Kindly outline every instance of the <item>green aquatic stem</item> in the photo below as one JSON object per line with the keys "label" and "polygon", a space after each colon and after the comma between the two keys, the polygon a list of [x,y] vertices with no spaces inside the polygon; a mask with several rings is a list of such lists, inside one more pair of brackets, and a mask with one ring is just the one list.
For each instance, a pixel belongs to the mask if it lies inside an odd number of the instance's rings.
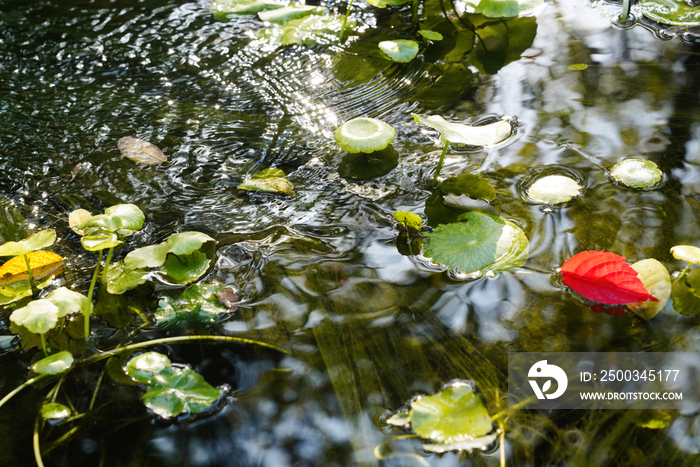
{"label": "green aquatic stem", "polygon": [[344,42],[344,37],[348,19],[348,17],[351,11],[353,4],[354,0],[350,0],[343,19],[343,23],[341,29],[339,37],[339,40],[341,44]]}
{"label": "green aquatic stem", "polygon": [[674,283],[679,281],[688,274],[691,268],[692,264],[693,263],[689,263],[681,272],[679,276],[674,280]]}
{"label": "green aquatic stem", "polygon": [[37,416],[34,429],[33,436],[33,449],[36,463],[38,467],[44,467],[44,466],[41,454],[40,443],[39,435],[40,427],[41,416]]}
{"label": "green aquatic stem", "polygon": [[36,298],[38,296],[39,292],[34,279],[32,271],[27,254],[24,254],[23,257],[24,258],[27,269],[27,271],[32,292],[32,298]]}
{"label": "green aquatic stem", "polygon": [[433,181],[433,188],[437,187],[438,182],[438,178],[444,159],[446,153],[449,146],[449,142],[445,142],[444,147],[437,165],[436,167],[434,176]]}
{"label": "green aquatic stem", "polygon": [[[102,253],[103,250],[99,250],[98,258],[92,279],[87,298],[88,304],[92,305],[92,299],[99,274],[100,270]],[[84,313],[84,327],[85,339],[88,339],[90,335],[90,317],[91,313]]]}
{"label": "green aquatic stem", "polygon": [[413,0],[412,9],[412,22],[416,25],[417,25],[418,19],[418,6],[419,0]]}
{"label": "green aquatic stem", "polygon": [[102,380],[106,371],[107,366],[104,366],[99,378],[96,384],[91,400],[88,410],[89,411],[93,409]]}
{"label": "green aquatic stem", "polygon": [[623,0],[623,3],[622,12],[620,16],[620,20],[623,21],[627,21],[629,16],[630,8],[630,4],[631,4],[630,0]]}
{"label": "green aquatic stem", "polygon": [[49,355],[46,342],[45,334],[40,334],[40,337],[43,351],[45,356],[48,357]]}
{"label": "green aquatic stem", "polygon": [[195,335],[193,336],[180,336],[163,338],[150,340],[121,347],[92,356],[84,360],[89,364],[114,356],[134,350],[155,345],[166,344],[184,343],[196,341],[234,342],[254,344],[281,352],[287,355],[291,355],[291,352],[270,344],[250,339],[230,336]]}
{"label": "green aquatic stem", "polygon": [[108,267],[111,261],[114,249],[114,247],[110,247],[112,248],[109,248],[104,267],[102,272],[101,281],[104,285],[106,283],[107,279],[107,273]]}
{"label": "green aquatic stem", "polygon": [[5,396],[0,402],[0,408],[19,392],[25,388],[43,379],[49,375],[39,375],[26,381],[17,387]]}

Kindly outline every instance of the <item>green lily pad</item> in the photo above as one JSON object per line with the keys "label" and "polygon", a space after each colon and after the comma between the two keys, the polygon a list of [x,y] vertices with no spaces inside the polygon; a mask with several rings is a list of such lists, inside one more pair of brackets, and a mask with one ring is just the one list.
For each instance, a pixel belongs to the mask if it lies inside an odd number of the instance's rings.
{"label": "green lily pad", "polygon": [[[95,233],[118,233],[122,236],[130,235],[142,228],[145,221],[145,217],[142,211],[136,205],[130,204],[118,204],[105,209],[104,214],[93,216],[84,221],[78,228],[79,231],[88,232],[92,229],[95,229]],[[85,212],[79,215],[84,216]]]}
{"label": "green lily pad", "polygon": [[159,301],[158,308],[155,313],[155,318],[157,322],[171,322],[188,321],[192,320],[200,323],[207,324],[215,322],[219,314],[228,312],[230,310],[221,304],[217,294],[221,289],[219,286],[211,284],[196,284],[186,288],[178,298],[164,298]]}
{"label": "green lily pad", "polygon": [[153,144],[137,138],[129,137],[123,137],[118,140],[117,145],[119,150],[123,156],[137,163],[142,163],[148,165],[155,165],[167,162],[167,158],[161,150]]}
{"label": "green lily pad", "polygon": [[167,278],[176,283],[180,284],[184,284],[192,282],[200,278],[208,270],[211,261],[207,255],[200,251],[195,251],[189,254],[178,255],[172,254],[168,256],[161,269],[166,275]]}
{"label": "green lily pad", "polygon": [[150,386],[142,398],[145,405],[160,417],[168,418],[188,413],[199,413],[209,408],[222,394],[223,390],[215,388],[208,384],[201,375],[188,368],[181,368],[172,366],[168,358],[155,352],[147,352],[130,360],[125,369],[126,373],[135,381]]}
{"label": "green lily pad", "polygon": [[10,316],[10,320],[14,323],[25,328],[31,332],[37,334],[44,334],[55,327],[58,321],[59,313],[59,308],[49,300],[43,299],[39,299],[31,302],[24,307],[14,310]]}
{"label": "green lily pad", "polygon": [[123,262],[118,262],[110,264],[110,265],[106,273],[106,284],[108,292],[114,295],[119,295],[129,290],[133,289],[147,281],[148,269],[130,269],[125,266]]}
{"label": "green lily pad", "polygon": [[588,65],[583,63],[578,63],[580,64],[573,64],[568,66],[568,69],[572,71],[582,71],[587,69],[588,67]]}
{"label": "green lily pad", "polygon": [[284,4],[268,0],[216,0],[210,4],[210,10],[214,15],[215,19],[227,21],[229,15],[240,15],[255,14],[261,11],[281,8],[285,6]]}
{"label": "green lily pad", "polygon": [[40,414],[44,420],[56,420],[66,418],[72,415],[72,412],[70,408],[62,404],[54,402],[49,403],[45,404],[41,407]]}
{"label": "green lily pad", "polygon": [[124,259],[124,264],[126,268],[134,270],[138,269],[159,267],[164,264],[169,253],[177,255],[188,255],[200,249],[206,244],[210,242],[215,244],[216,240],[201,232],[188,231],[170,235],[163,243],[140,248],[132,251]]}
{"label": "green lily pad", "polygon": [[651,188],[658,184],[662,178],[662,173],[654,162],[639,158],[628,158],[619,162],[612,167],[610,173],[614,180],[626,186],[633,188]]}
{"label": "green lily pad", "polygon": [[580,195],[582,188],[577,181],[569,177],[558,175],[548,175],[538,179],[528,188],[527,193],[528,197],[537,202],[548,204],[560,204],[568,201]]}
{"label": "green lily pad", "polygon": [[411,1],[412,0],[367,0],[368,3],[376,7],[381,8],[386,8],[387,6],[402,5]]}
{"label": "green lily pad", "polygon": [[398,222],[404,225],[408,228],[416,230],[420,230],[422,224],[422,220],[420,216],[414,213],[406,211],[397,211],[393,213],[394,219]]}
{"label": "green lily pad", "polygon": [[294,186],[286,177],[283,170],[269,168],[256,173],[236,187],[242,190],[284,194],[290,196],[294,196]]}
{"label": "green lily pad", "polygon": [[673,300],[673,306],[676,312],[686,315],[700,315],[700,269],[695,269],[690,271],[687,275],[673,282],[671,290],[671,297]]}
{"label": "green lily pad", "polygon": [[442,116],[421,116],[413,113],[414,119],[418,122],[431,127],[440,132],[444,140],[452,144],[463,144],[475,146],[487,146],[496,144],[504,140],[510,136],[512,132],[512,127],[509,118],[504,118],[496,122],[485,125],[477,126],[472,126],[447,122]]}
{"label": "green lily pad", "polygon": [[71,353],[67,351],[63,351],[37,361],[31,367],[33,372],[44,375],[52,375],[59,374],[71,368],[74,361],[74,359]]}
{"label": "green lily pad", "polygon": [[345,22],[345,30],[346,34],[356,27],[356,22],[350,19],[346,20],[344,15],[312,15],[304,18],[288,21],[282,27],[262,30],[258,33],[260,38],[269,40],[282,46],[290,45],[294,44],[312,46],[320,44],[329,44],[338,41]]}
{"label": "green lily pad", "polygon": [[46,296],[46,299],[58,307],[58,317],[64,317],[70,314],[79,313],[87,315],[91,314],[92,310],[92,305],[88,300],[86,296],[78,292],[71,290],[66,287],[60,287]]}
{"label": "green lily pad", "polygon": [[165,369],[171,367],[171,363],[167,356],[156,352],[145,352],[129,360],[125,368],[125,373],[136,382],[142,384],[152,384],[158,374]]}
{"label": "green lily pad", "polygon": [[627,304],[627,307],[637,315],[649,321],[659,313],[665,306],[669,300],[671,294],[672,282],[668,270],[660,262],[652,258],[634,262],[631,266],[637,273],[644,286],[658,301],[654,302],[650,301],[638,303],[633,303]]}
{"label": "green lily pad", "polygon": [[[0,305],[6,305],[17,301],[32,295],[31,285],[29,280],[16,282],[6,286],[0,287]],[[36,285],[38,289],[43,289],[51,283],[53,276],[50,276],[47,280],[41,283],[37,283]]]}
{"label": "green lily pad", "polygon": [[294,4],[277,9],[268,10],[258,13],[259,18],[264,21],[268,22],[281,24],[286,23],[292,20],[297,20],[312,15],[324,15],[328,14],[328,9],[324,7],[309,5]]}
{"label": "green lily pad", "polygon": [[425,256],[432,258],[434,262],[445,265],[464,273],[492,270],[503,270],[520,264],[524,259],[529,243],[523,231],[517,226],[498,217],[478,212],[468,212],[459,216],[459,220],[463,219],[467,221],[438,226],[434,232],[427,234],[430,241]]}
{"label": "green lily pad", "polygon": [[476,6],[475,13],[483,15],[490,18],[513,18],[518,16],[522,13],[528,12],[544,3],[544,0],[480,0]]}
{"label": "green lily pad", "polygon": [[392,171],[398,164],[399,154],[390,144],[387,148],[370,153],[349,153],[344,156],[338,168],[338,173],[341,177],[356,180],[367,180],[384,175]]}
{"label": "green lily pad", "polygon": [[700,264],[700,248],[693,246],[683,245],[679,245],[671,248],[671,253],[675,259],[684,261],[688,262],[692,264]]}
{"label": "green lily pad", "polygon": [[481,199],[490,201],[495,198],[496,193],[489,180],[472,174],[463,174],[455,177],[451,177],[439,183],[437,187],[442,193],[447,194],[460,196],[465,195],[472,199],[476,200]]}
{"label": "green lily pad", "polygon": [[689,6],[685,1],[679,0],[640,0],[637,5],[643,15],[655,21],[672,26],[685,27],[691,27],[700,26],[700,9],[696,6]]}
{"label": "green lily pad", "polygon": [[[457,386],[447,388],[434,395],[423,397],[411,403],[409,414],[411,421],[411,429],[423,439],[434,441],[440,445],[450,445],[469,442],[483,437],[493,431],[493,422],[482,402],[479,398],[468,386]],[[484,445],[482,441],[478,446],[470,447],[480,447]]]}
{"label": "green lily pad", "polygon": [[52,245],[56,239],[56,235],[55,231],[51,229],[47,229],[36,233],[24,239],[17,242],[7,242],[1,245],[0,246],[0,256],[16,256],[25,255],[33,251],[42,249]]}
{"label": "green lily pad", "polygon": [[164,418],[169,418],[184,414],[193,414],[203,412],[219,399],[222,394],[223,390],[212,387],[201,375],[188,368],[171,367],[162,371],[158,378],[158,385],[152,385],[142,397],[144,405],[158,415]]}
{"label": "green lily pad", "polygon": [[430,30],[418,30],[419,34],[426,39],[433,41],[439,41],[443,40],[443,35],[438,32]]}
{"label": "green lily pad", "polygon": [[81,237],[81,244],[86,251],[100,251],[118,246],[123,243],[118,237],[116,233],[102,233],[104,234],[88,235]]}
{"label": "green lily pad", "polygon": [[336,143],[345,151],[352,153],[371,153],[385,149],[394,141],[395,135],[395,130],[387,124],[377,119],[367,118],[362,117],[353,119],[346,122],[337,128],[334,135]]}
{"label": "green lily pad", "polygon": [[81,236],[84,236],[87,232],[79,227],[86,222],[86,221],[93,217],[91,213],[84,209],[78,209],[71,212],[68,219],[69,223],[69,227],[76,233]]}
{"label": "green lily pad", "polygon": [[410,40],[398,39],[396,40],[392,40],[379,42],[378,47],[386,56],[395,62],[402,63],[408,63],[416,57],[419,51],[419,46],[417,42]]}

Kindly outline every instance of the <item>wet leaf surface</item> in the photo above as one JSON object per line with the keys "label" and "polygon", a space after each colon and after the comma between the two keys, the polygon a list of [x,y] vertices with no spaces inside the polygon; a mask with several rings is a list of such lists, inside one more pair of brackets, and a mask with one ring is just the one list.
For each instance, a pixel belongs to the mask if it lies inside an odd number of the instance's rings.
{"label": "wet leaf surface", "polygon": [[123,156],[135,162],[150,165],[156,165],[167,162],[167,158],[163,152],[158,147],[153,144],[137,138],[129,137],[123,137],[118,140],[117,144],[118,148]]}

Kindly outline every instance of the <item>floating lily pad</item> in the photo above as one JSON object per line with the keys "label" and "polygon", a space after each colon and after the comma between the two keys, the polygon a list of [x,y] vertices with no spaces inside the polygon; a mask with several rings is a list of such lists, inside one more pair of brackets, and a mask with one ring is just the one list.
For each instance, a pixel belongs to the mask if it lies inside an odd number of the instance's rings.
{"label": "floating lily pad", "polygon": [[[31,296],[33,292],[29,280],[14,282],[11,284],[0,288],[0,305],[6,305],[17,301],[25,297]],[[47,278],[44,282],[36,283],[37,289],[43,289],[52,282],[53,275]],[[59,273],[60,270],[54,271]]]}
{"label": "floating lily pad", "polygon": [[394,219],[398,222],[404,225],[408,228],[416,230],[420,230],[422,224],[422,220],[419,215],[411,212],[405,211],[397,211],[393,213]]}
{"label": "floating lily pad", "polygon": [[217,0],[211,3],[210,8],[216,19],[225,21],[229,19],[227,15],[240,15],[255,14],[261,11],[281,8],[285,6],[284,4],[268,0]]}
{"label": "floating lily pad", "polygon": [[18,256],[27,254],[33,251],[51,246],[56,241],[56,235],[55,231],[51,229],[47,229],[36,233],[18,242],[7,242],[1,245],[0,246],[0,256]]}
{"label": "floating lily pad", "polygon": [[675,259],[685,261],[694,264],[700,264],[700,248],[692,246],[685,245],[673,246],[670,251]]}
{"label": "floating lily pad", "polygon": [[458,196],[465,195],[473,200],[477,200],[481,199],[489,201],[494,199],[496,193],[489,180],[472,174],[463,174],[455,177],[451,177],[439,183],[437,187],[444,195],[454,195]]}
{"label": "floating lily pad", "polygon": [[443,40],[443,35],[436,31],[428,30],[419,30],[418,33],[426,39],[433,41],[439,41]]}
{"label": "floating lily pad", "polygon": [[654,298],[658,299],[658,302],[649,301],[645,302],[627,304],[627,307],[637,315],[647,320],[651,320],[655,316],[665,307],[670,298],[672,285],[670,276],[668,271],[659,261],[650,258],[636,262],[630,266],[637,272],[644,286]]}
{"label": "floating lily pad", "polygon": [[[145,221],[145,217],[142,211],[134,204],[120,204],[106,208],[104,214],[96,215],[88,218],[80,225],[76,231],[80,231],[88,233],[93,232],[98,234],[107,233],[115,233],[123,237],[130,235],[141,229]],[[84,217],[87,211],[78,214],[77,216]]]}
{"label": "floating lily pad", "polygon": [[43,405],[40,411],[41,415],[44,420],[57,420],[61,419],[66,418],[72,415],[72,412],[70,408],[62,404],[54,402],[52,402]]}
{"label": "floating lily pad", "polygon": [[410,40],[398,39],[396,40],[392,40],[379,42],[378,47],[384,54],[394,62],[403,63],[408,63],[416,57],[419,51],[419,46],[417,42]]}
{"label": "floating lily pad", "polygon": [[276,9],[261,11],[258,15],[261,20],[268,22],[281,24],[286,23],[292,20],[297,20],[312,15],[324,15],[328,14],[328,9],[324,7],[308,5],[295,4]]}
{"label": "floating lily pad", "polygon": [[367,0],[368,3],[376,7],[381,8],[386,8],[387,6],[402,5],[412,0]]}
{"label": "floating lily pad", "polygon": [[81,229],[80,230],[80,226],[88,220],[93,217],[91,213],[84,209],[78,209],[71,212],[68,219],[69,223],[69,227],[76,233],[81,236],[85,235],[87,232]]}
{"label": "floating lily pad", "polygon": [[370,153],[382,150],[386,148],[394,141],[395,135],[395,130],[387,124],[379,120],[370,118],[356,118],[346,122],[336,129],[335,134],[335,141],[342,149],[351,153]]}
{"label": "floating lily pad", "polygon": [[464,273],[491,270],[500,270],[519,265],[524,259],[529,243],[523,231],[517,226],[498,217],[478,212],[467,212],[458,217],[467,221],[444,225],[439,225],[434,232],[427,234],[430,240],[425,256],[430,257],[436,263],[443,264]]}
{"label": "floating lily pad", "polygon": [[161,269],[171,281],[180,284],[184,284],[192,282],[198,279],[205,274],[211,263],[211,259],[204,253],[200,251],[195,251],[189,254],[177,255],[172,254],[168,256]]}
{"label": "floating lily pad", "polygon": [[[57,272],[61,267],[63,263],[63,258],[56,254],[46,251],[33,251],[26,255],[35,280],[39,280],[49,276]],[[5,286],[22,281],[29,281],[29,276],[27,266],[24,256],[16,256],[3,264],[0,268],[0,285]]]}
{"label": "floating lily pad", "polygon": [[166,418],[174,417],[186,413],[198,413],[207,409],[220,398],[223,390],[215,388],[208,384],[201,375],[188,368],[181,368],[172,366],[168,358],[155,352],[148,352],[131,359],[125,369],[126,373],[137,382],[150,386],[142,398],[142,400],[146,406],[159,416]]}
{"label": "floating lily pad", "polygon": [[530,186],[527,191],[528,197],[537,202],[548,204],[560,204],[568,201],[580,195],[582,188],[577,181],[569,177],[558,175],[547,175],[536,180]]}
{"label": "floating lily pad", "polygon": [[475,146],[487,146],[496,144],[504,140],[510,136],[512,132],[512,128],[509,117],[505,117],[496,122],[479,126],[472,126],[447,122],[442,116],[421,116],[413,113],[414,119],[418,122],[431,127],[440,132],[444,140],[452,144],[463,144]]}
{"label": "floating lily pad", "polygon": [[312,46],[337,42],[344,23],[346,32],[353,30],[356,26],[356,22],[350,19],[347,22],[344,15],[313,15],[300,19],[292,20],[287,22],[282,26],[278,28],[267,29],[260,31],[259,37],[267,39],[282,46],[290,45],[294,44]]}
{"label": "floating lily pad", "polygon": [[138,269],[159,267],[164,264],[169,253],[177,255],[188,255],[201,248],[208,243],[215,243],[215,240],[209,236],[201,232],[182,232],[171,235],[163,243],[140,248],[133,251],[126,255],[124,262],[125,267],[133,270]]}
{"label": "floating lily pad", "polygon": [[87,235],[81,238],[81,244],[84,249],[88,251],[100,251],[118,246],[123,243],[119,238],[116,233],[107,233],[105,234]]}
{"label": "floating lily pad", "polygon": [[117,144],[118,148],[123,156],[135,162],[150,165],[155,165],[167,162],[167,158],[161,150],[157,146],[143,140],[131,137],[123,137],[118,140]]}
{"label": "floating lily pad", "polygon": [[489,18],[513,18],[518,16],[523,13],[529,12],[544,3],[544,0],[480,0],[476,6],[475,13],[484,15]]}
{"label": "floating lily pad", "polygon": [[10,316],[10,320],[16,324],[22,326],[31,332],[37,334],[44,334],[55,327],[57,323],[59,314],[59,308],[50,301],[45,299],[40,299],[31,302],[24,307],[14,310]]}
{"label": "floating lily pad", "polygon": [[389,424],[401,426],[410,423],[410,428],[423,439],[434,442],[422,445],[425,450],[436,452],[445,452],[449,450],[456,450],[479,449],[489,445],[495,440],[495,434],[489,435],[493,430],[493,422],[482,402],[479,398],[469,387],[457,385],[446,388],[434,395],[422,397],[411,403],[409,412],[396,414],[388,420]]}
{"label": "floating lily pad", "polygon": [[614,165],[611,169],[611,174],[614,180],[626,186],[633,188],[651,188],[658,184],[661,180],[663,175],[654,162],[639,158],[629,158],[621,161]]}
{"label": "floating lily pad", "polygon": [[33,372],[44,375],[52,375],[59,374],[67,370],[72,366],[74,359],[71,353],[67,351],[63,351],[42,359],[33,364],[31,368]]}
{"label": "floating lily pad", "polygon": [[88,300],[86,296],[78,292],[71,290],[66,287],[60,287],[46,296],[46,299],[58,307],[58,317],[64,317],[70,314],[79,313],[86,315],[92,314],[92,305]]}
{"label": "floating lily pad", "polygon": [[349,153],[344,156],[338,168],[338,172],[341,177],[356,180],[367,180],[384,175],[392,171],[398,165],[399,153],[390,145],[385,149],[369,153]]}
{"label": "floating lily pad", "polygon": [[106,273],[106,284],[108,292],[114,295],[119,295],[129,290],[133,289],[147,281],[148,269],[130,269],[125,266],[123,262],[118,262],[110,264],[110,265]]}
{"label": "floating lily pad", "polygon": [[283,171],[279,169],[266,169],[253,175],[238,186],[238,189],[250,191],[257,191],[261,192],[285,194],[291,196],[295,195],[293,191],[294,187],[291,182],[287,179]]}
{"label": "floating lily pad", "polygon": [[673,282],[671,290],[671,297],[673,300],[673,306],[676,312],[686,315],[700,315],[700,269],[695,269],[690,271],[687,275]]}
{"label": "floating lily pad", "polygon": [[685,27],[693,27],[700,26],[700,8],[697,6],[691,6],[682,0],[640,0],[637,5],[643,15],[655,21],[672,26]]}
{"label": "floating lily pad", "polygon": [[206,324],[215,322],[219,314],[229,312],[228,308],[222,305],[217,295],[221,288],[212,284],[196,284],[186,288],[178,298],[164,298],[159,301],[158,308],[155,313],[155,318],[157,322],[165,322],[194,321]]}

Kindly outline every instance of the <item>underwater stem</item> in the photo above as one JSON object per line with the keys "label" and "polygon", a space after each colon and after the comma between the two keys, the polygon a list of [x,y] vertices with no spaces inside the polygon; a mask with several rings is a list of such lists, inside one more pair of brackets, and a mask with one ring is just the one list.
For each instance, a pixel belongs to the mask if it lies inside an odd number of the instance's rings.
{"label": "underwater stem", "polygon": [[339,38],[341,45],[344,41],[345,36],[344,36],[348,18],[352,8],[354,0],[350,0],[344,16],[342,26]]}
{"label": "underwater stem", "polygon": [[438,178],[444,159],[446,153],[449,146],[449,142],[445,142],[444,147],[437,165],[436,167],[434,176],[433,181],[433,188],[437,187],[438,182]]}
{"label": "underwater stem", "polygon": [[33,298],[37,297],[39,292],[34,279],[32,271],[27,254],[24,254],[23,257],[25,261],[29,278],[31,288],[32,292]]}
{"label": "underwater stem", "polygon": [[41,455],[39,436],[40,424],[41,416],[37,416],[33,434],[33,449],[36,462],[38,467],[44,467],[43,461]]}
{"label": "underwater stem", "polygon": [[505,426],[502,421],[499,421],[500,437],[499,445],[500,455],[500,467],[506,467],[506,462],[505,439]]}
{"label": "underwater stem", "polygon": [[[102,250],[99,250],[98,258],[88,294],[88,303],[92,306],[92,299],[98,276],[99,276],[101,261],[102,254]],[[84,325],[85,339],[88,339],[90,335],[90,314],[84,314]]]}
{"label": "underwater stem", "polygon": [[104,285],[106,283],[108,267],[112,258],[114,247],[113,247],[109,249],[105,262],[105,263],[102,274],[101,281]]}
{"label": "underwater stem", "polygon": [[680,281],[681,279],[687,275],[690,270],[692,263],[689,263],[681,272],[679,276],[676,278],[674,282]]}
{"label": "underwater stem", "polygon": [[35,377],[26,381],[6,395],[0,402],[0,408],[15,395],[21,391],[21,390],[46,377],[48,375],[39,375]]}
{"label": "underwater stem", "polygon": [[49,355],[47,348],[45,334],[40,334],[40,337],[43,351],[45,356],[48,357]]}
{"label": "underwater stem", "polygon": [[412,21],[414,24],[415,25],[417,23],[418,19],[418,0],[413,0],[412,11]]}

